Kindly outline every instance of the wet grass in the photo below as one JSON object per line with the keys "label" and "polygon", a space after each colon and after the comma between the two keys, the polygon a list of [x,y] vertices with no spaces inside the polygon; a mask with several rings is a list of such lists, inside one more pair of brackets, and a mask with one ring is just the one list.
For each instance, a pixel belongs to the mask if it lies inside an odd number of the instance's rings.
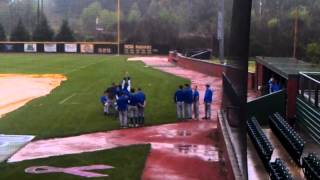
{"label": "wet grass", "polygon": [[[255,73],[256,69],[256,63],[255,58],[250,58],[248,62],[248,72],[253,73]],[[220,60],[218,58],[214,57],[210,62],[216,64],[220,64]],[[226,61],[228,61],[227,59]]]}
{"label": "wet grass", "polygon": [[59,180],[74,180],[89,179],[83,177],[62,173],[31,174],[25,173],[25,169],[34,166],[50,166],[66,168],[67,167],[74,167],[81,166],[96,165],[100,164],[113,166],[113,169],[93,171],[94,172],[102,174],[108,174],[110,177],[92,178],[98,180],[106,179],[119,180],[137,180],[141,179],[146,159],[150,150],[150,145],[136,145],[123,148],[118,148],[110,150],[100,151],[95,152],[55,157],[40,159],[8,164],[6,163],[0,163],[0,167],[1,171],[0,175],[0,179],[7,180]]}
{"label": "wet grass", "polygon": [[[175,109],[172,98],[177,85],[188,82],[187,80],[170,75],[150,68],[146,68],[142,62],[127,62],[125,56],[78,55],[54,54],[0,54],[0,74],[7,73],[39,74],[56,73],[60,73],[65,75],[69,79],[47,96],[36,99],[24,106],[13,112],[9,113],[0,119],[0,134],[26,134],[35,135],[37,139],[69,136],[92,132],[105,131],[118,129],[118,121],[113,117],[104,117],[99,99],[106,87],[113,82],[120,83],[126,71],[130,73],[134,87],[141,87],[147,95],[146,124],[151,125],[175,122]],[[22,94],[23,92],[23,87],[19,87]]]}

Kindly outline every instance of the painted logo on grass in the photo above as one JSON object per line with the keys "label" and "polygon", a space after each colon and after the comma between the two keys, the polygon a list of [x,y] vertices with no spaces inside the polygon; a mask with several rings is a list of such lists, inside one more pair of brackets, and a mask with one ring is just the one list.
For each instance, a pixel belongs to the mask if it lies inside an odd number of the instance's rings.
{"label": "painted logo on grass", "polygon": [[36,174],[57,173],[64,173],[73,175],[78,176],[90,178],[97,177],[106,177],[109,175],[94,172],[90,172],[90,171],[103,170],[110,169],[114,168],[114,167],[107,165],[92,165],[88,166],[83,166],[75,167],[63,168],[51,166],[33,166],[25,169],[25,173]]}

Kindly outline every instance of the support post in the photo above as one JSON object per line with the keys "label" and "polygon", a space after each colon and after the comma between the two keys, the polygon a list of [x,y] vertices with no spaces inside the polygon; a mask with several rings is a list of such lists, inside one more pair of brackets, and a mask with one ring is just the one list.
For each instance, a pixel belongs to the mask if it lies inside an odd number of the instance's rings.
{"label": "support post", "polygon": [[118,20],[117,29],[118,34],[117,37],[117,51],[119,57],[120,54],[120,48],[121,38],[120,25],[121,19],[120,14],[121,16],[120,9],[120,0],[117,0],[117,22]]}

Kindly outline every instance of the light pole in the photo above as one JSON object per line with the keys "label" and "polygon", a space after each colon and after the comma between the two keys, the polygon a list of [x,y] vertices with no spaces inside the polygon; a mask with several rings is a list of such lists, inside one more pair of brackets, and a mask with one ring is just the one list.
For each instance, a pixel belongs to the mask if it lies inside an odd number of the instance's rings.
{"label": "light pole", "polygon": [[121,39],[120,24],[121,19],[120,17],[120,13],[121,15],[120,10],[120,0],[117,0],[117,22],[118,20],[117,27],[117,33],[118,31],[117,40],[117,51],[119,57],[120,54],[120,45]]}
{"label": "light pole", "polygon": [[224,3],[225,3],[224,0],[220,0],[220,10],[218,12],[218,25],[217,27],[218,31],[217,36],[219,43],[219,53],[220,63],[223,64],[224,64],[224,33]]}
{"label": "light pole", "polygon": [[294,23],[294,34],[293,49],[293,58],[296,58],[296,54],[298,41],[298,36],[299,26],[298,28],[299,24],[299,7],[296,8]]}

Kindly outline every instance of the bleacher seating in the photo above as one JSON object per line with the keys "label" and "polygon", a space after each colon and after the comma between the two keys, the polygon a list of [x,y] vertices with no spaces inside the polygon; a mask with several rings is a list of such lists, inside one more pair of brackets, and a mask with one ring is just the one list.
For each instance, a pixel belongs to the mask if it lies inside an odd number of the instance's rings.
{"label": "bleacher seating", "polygon": [[270,172],[269,175],[271,180],[293,180],[293,178],[291,174],[289,172],[287,168],[283,162],[283,161],[278,158],[274,161],[276,162],[270,162],[269,164],[270,168]]}
{"label": "bleacher seating", "polygon": [[267,170],[269,170],[269,162],[271,158],[273,151],[273,147],[269,140],[268,140],[266,136],[263,132],[260,126],[255,117],[253,117],[247,121],[247,129],[249,136],[255,147]]}
{"label": "bleacher seating", "polygon": [[274,115],[269,116],[269,120],[270,126],[272,130],[279,139],[283,145],[290,155],[298,165],[301,165],[301,161],[300,161],[302,153],[303,153],[304,145],[305,144],[302,138],[295,131],[285,120],[279,113],[272,114]]}
{"label": "bleacher seating", "polygon": [[311,153],[308,156],[303,158],[302,161],[302,165],[303,171],[305,175],[306,179],[311,180],[320,180],[320,159],[315,154]]}

